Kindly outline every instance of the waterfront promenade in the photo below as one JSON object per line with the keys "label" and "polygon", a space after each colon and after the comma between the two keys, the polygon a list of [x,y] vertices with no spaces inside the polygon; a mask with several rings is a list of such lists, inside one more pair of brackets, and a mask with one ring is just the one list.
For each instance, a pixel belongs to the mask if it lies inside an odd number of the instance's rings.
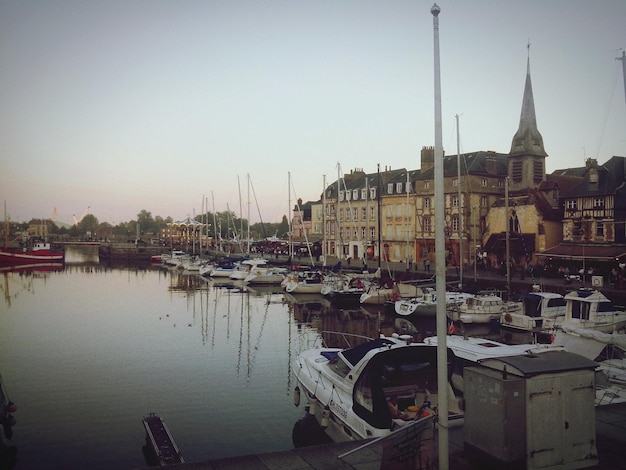
{"label": "waterfront promenade", "polygon": [[[383,452],[382,445],[378,443],[340,459],[340,456],[362,445],[366,441],[325,444],[317,446],[295,448],[286,451],[263,454],[240,456],[224,459],[168,466],[168,468],[186,470],[372,470],[379,469]],[[613,470],[626,467],[624,462],[623,451],[626,445],[626,404],[596,406],[596,438],[598,454],[598,464],[588,468],[603,470]],[[462,427],[449,429],[449,468],[453,470],[469,470],[473,469],[490,470],[498,467],[490,467],[483,462],[470,461],[464,451],[464,436]],[[437,460],[437,452],[435,448],[435,460]],[[437,445],[437,435],[434,440]],[[184,449],[184,442],[180,445]],[[435,461],[434,468],[438,468]]]}

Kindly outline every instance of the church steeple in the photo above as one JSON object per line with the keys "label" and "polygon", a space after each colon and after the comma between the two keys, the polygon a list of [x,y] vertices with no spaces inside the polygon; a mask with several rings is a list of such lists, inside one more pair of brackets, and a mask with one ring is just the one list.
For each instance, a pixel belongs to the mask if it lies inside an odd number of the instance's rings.
{"label": "church steeple", "polygon": [[542,136],[538,130],[537,126],[532,88],[530,72],[530,58],[528,54],[527,65],[527,72],[523,99],[519,127],[512,141],[510,155],[520,155],[539,156],[546,157],[547,155],[544,148]]}

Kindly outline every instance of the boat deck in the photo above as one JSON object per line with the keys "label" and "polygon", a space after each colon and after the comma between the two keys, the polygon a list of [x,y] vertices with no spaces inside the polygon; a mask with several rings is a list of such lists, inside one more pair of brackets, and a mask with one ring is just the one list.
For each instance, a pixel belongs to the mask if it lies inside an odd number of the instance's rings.
{"label": "boat deck", "polygon": [[163,466],[175,464],[184,463],[182,455],[162,418],[154,413],[150,413],[150,415],[141,419],[146,430],[146,440],[152,449],[157,458],[159,465]]}

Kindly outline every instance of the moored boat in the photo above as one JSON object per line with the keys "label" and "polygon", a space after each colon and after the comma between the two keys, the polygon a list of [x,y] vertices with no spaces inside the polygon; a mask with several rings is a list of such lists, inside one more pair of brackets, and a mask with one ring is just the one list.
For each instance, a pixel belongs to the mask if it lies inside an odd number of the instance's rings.
{"label": "moored boat", "polygon": [[504,327],[526,331],[537,331],[545,329],[544,323],[546,319],[552,319],[565,315],[566,303],[564,297],[560,294],[552,292],[533,291],[533,292],[521,295],[522,311],[510,311],[502,313],[500,319],[501,326]]}
{"label": "moored boat", "polygon": [[572,327],[576,327],[590,329],[609,333],[615,331],[622,331],[626,326],[626,311],[622,308],[616,306],[603,294],[595,289],[581,288],[580,289],[570,292],[564,296],[566,302],[565,315],[545,320],[544,325],[547,329],[560,328],[566,325]]}
{"label": "moored boat", "polygon": [[468,297],[464,302],[453,308],[447,308],[448,316],[454,321],[459,321],[463,323],[489,323],[493,321],[499,321],[503,314],[521,312],[522,308],[522,303],[503,300],[501,296],[491,293],[482,293]]}
{"label": "moored boat", "polygon": [[[435,290],[431,288],[425,288],[420,296],[416,296],[409,298],[399,299],[394,302],[394,309],[397,314],[403,316],[410,316],[415,314],[417,316],[432,316],[436,315],[437,297]],[[472,294],[461,292],[454,292],[450,291],[445,293],[446,301],[446,308],[455,308],[472,296]]]}
{"label": "moored boat", "polygon": [[[455,335],[448,335],[446,338],[446,347],[452,351],[457,359],[454,365],[450,380],[457,394],[461,395],[464,393],[463,376],[463,371],[464,367],[473,366],[483,360],[504,357],[531,354],[538,354],[546,352],[564,351],[566,349],[557,345],[532,343],[511,345],[498,342],[487,338],[471,337],[466,337]],[[434,336],[423,339],[425,344],[438,345],[438,338]]]}
{"label": "moored boat", "polygon": [[323,278],[321,272],[314,270],[309,270],[305,271],[293,271],[286,276],[282,283],[282,285],[286,292],[294,294],[321,294],[323,284]]}
{"label": "moored boat", "polygon": [[[309,410],[331,439],[338,442],[386,436],[395,430],[405,426],[424,413],[430,413],[438,406],[437,346],[411,342],[409,337],[395,335],[373,339],[344,334],[339,335],[340,340],[360,338],[361,343],[347,348],[319,346],[301,352],[291,365],[298,383],[294,399],[298,404],[302,393],[308,402]],[[462,423],[462,412],[450,386],[448,391],[450,416],[450,423]],[[449,351],[449,363],[453,363],[454,355]]]}
{"label": "moored boat", "polygon": [[64,262],[64,251],[52,249],[51,244],[46,242],[35,242],[31,245],[18,248],[10,248],[6,246],[0,249],[0,265],[10,265],[14,266],[22,264],[29,264],[45,262],[48,263],[60,263]]}
{"label": "moored boat", "polygon": [[617,332],[607,333],[596,330],[573,326],[565,324],[561,329],[555,331],[553,337],[553,344],[562,346],[568,351],[581,355],[598,363],[595,379],[596,393],[596,406],[626,402],[626,334]]}

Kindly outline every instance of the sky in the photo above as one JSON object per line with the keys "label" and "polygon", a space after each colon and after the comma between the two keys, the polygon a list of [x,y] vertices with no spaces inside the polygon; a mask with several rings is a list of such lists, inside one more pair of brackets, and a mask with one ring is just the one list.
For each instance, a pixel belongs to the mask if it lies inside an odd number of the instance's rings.
{"label": "sky", "polygon": [[[419,169],[421,147],[434,145],[434,69],[432,1],[416,0],[76,0],[0,0],[0,196],[12,221],[51,218],[68,224],[90,212],[102,222],[117,224],[135,219],[140,211],[179,220],[208,211],[231,211],[254,222],[279,222],[299,198],[306,202],[319,200],[324,185],[357,168],[371,174],[386,168]],[[586,158],[597,158],[600,164],[615,155],[626,156],[626,104],[621,57],[626,45],[626,2],[622,0],[453,0],[441,0],[439,19],[443,144],[446,155],[484,150],[508,153],[518,125],[529,56],[538,128],[545,142],[547,171],[583,166]]]}

